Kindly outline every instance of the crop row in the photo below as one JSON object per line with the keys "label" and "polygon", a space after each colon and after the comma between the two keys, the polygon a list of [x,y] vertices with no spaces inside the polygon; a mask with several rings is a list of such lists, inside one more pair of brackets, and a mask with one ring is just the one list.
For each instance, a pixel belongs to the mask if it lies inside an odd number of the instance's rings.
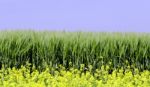
{"label": "crop row", "polygon": [[0,66],[2,66],[2,63],[6,68],[9,67],[21,67],[21,65],[25,65],[27,61],[28,62],[31,63],[31,66],[35,65],[35,66],[38,70],[42,70],[43,69],[48,65],[49,67],[53,67],[57,68],[59,64],[67,68],[65,69],[69,69],[70,67],[79,68],[81,64],[85,64],[85,68],[90,68],[87,66],[92,65],[94,70],[98,69],[102,66],[109,66],[110,70],[123,68],[124,70],[129,66],[132,68],[137,68],[141,71],[146,70],[150,70],[150,36],[149,34],[133,33],[103,33],[105,32],[100,33],[80,32],[51,32],[47,31],[43,32],[39,31],[1,31],[0,34]]}
{"label": "crop row", "polygon": [[[69,70],[66,71],[64,68],[65,67],[61,67],[59,71],[52,69],[47,68],[42,72],[40,72],[34,68],[32,73],[30,73],[30,71],[29,67],[25,66],[23,66],[19,69],[16,69],[14,66],[11,70],[11,68],[6,68],[8,69],[2,68],[0,71],[0,86],[3,87],[149,87],[150,85],[150,72],[147,70],[142,71],[144,72],[139,72],[137,68],[133,76],[131,69],[130,71],[130,69],[125,70],[127,71],[123,73],[123,69],[119,69],[119,71],[118,73],[115,69],[112,73],[113,74],[108,74],[107,69],[106,71],[102,65],[101,69],[97,69],[93,76],[90,70],[85,73],[83,73],[82,70],[74,69],[73,68]],[[54,72],[54,74],[53,74],[49,72]]]}

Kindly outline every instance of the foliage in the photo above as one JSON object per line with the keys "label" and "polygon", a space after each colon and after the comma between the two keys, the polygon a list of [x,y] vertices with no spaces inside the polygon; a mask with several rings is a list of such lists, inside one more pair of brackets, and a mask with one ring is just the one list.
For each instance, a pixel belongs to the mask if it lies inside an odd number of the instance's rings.
{"label": "foliage", "polygon": [[115,69],[120,69],[121,67],[125,70],[129,65],[132,69],[137,68],[141,71],[146,70],[150,70],[150,54],[149,56],[150,50],[150,35],[146,34],[130,33],[108,33],[100,32],[102,33],[80,32],[50,32],[44,31],[46,32],[30,31],[1,31],[0,34],[0,67],[3,63],[5,67],[5,68],[12,67],[16,67],[20,69],[21,65],[25,65],[28,60],[31,64],[31,68],[34,64],[36,68],[36,69],[41,70],[41,71],[46,68],[46,66],[57,68],[60,64],[64,66],[67,70],[71,67],[77,68],[79,69],[80,68],[80,64],[85,64],[85,68],[90,68],[87,66],[91,65],[93,66],[93,70],[99,69],[102,65],[106,67],[107,66],[109,66],[111,71]]}
{"label": "foliage", "polygon": [[[95,72],[93,76],[90,71],[85,72],[87,73],[82,72],[82,70],[74,69],[73,68],[69,70],[66,71],[64,68],[65,67],[61,67],[59,71],[47,68],[42,72],[40,72],[34,68],[32,73],[30,73],[30,71],[29,67],[22,66],[20,69],[14,68],[6,68],[8,69],[2,68],[0,71],[0,86],[3,87],[149,87],[150,85],[150,72],[146,70],[142,72],[139,72],[137,68],[134,74],[132,74],[132,72],[129,68],[124,74],[122,69],[120,69],[118,73],[115,69],[112,74],[107,74],[109,73],[105,70],[104,70],[103,66],[99,69],[96,70],[96,74]],[[54,72],[54,74],[49,73],[51,72]]]}

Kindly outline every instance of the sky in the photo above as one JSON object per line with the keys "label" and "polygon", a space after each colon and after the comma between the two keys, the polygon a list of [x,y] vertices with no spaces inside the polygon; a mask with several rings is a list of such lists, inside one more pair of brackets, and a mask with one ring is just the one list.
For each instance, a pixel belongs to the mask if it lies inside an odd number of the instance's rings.
{"label": "sky", "polygon": [[94,31],[99,32],[97,31],[118,32],[150,32],[150,0],[0,0],[0,30],[21,29],[45,30],[52,30],[79,31]]}

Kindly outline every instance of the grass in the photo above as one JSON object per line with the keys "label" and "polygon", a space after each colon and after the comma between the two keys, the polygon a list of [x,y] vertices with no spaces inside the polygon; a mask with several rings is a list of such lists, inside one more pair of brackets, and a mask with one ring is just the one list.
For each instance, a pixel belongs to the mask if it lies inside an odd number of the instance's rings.
{"label": "grass", "polygon": [[141,71],[146,70],[150,70],[150,35],[145,33],[146,34],[140,33],[107,33],[103,32],[99,33],[83,32],[53,32],[45,31],[41,32],[35,31],[1,31],[0,34],[0,66],[4,65],[6,67],[4,68],[13,67],[20,68],[22,64],[23,65],[26,65],[26,61],[27,62],[31,63],[31,68],[34,64],[39,71],[41,71],[46,68],[47,64],[50,67],[58,68],[58,64],[63,66],[67,69],[72,68],[77,68],[79,69],[81,64],[84,64],[87,69],[91,64],[93,67],[93,71],[100,68],[102,66],[106,67],[107,66],[111,67],[110,68],[109,72],[110,71],[117,69],[123,68],[125,71],[128,66],[133,69],[136,68]]}

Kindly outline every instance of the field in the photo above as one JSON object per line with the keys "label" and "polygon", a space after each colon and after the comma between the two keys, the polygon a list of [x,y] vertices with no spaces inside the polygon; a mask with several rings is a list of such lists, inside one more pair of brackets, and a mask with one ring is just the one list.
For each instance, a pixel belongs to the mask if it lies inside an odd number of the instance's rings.
{"label": "field", "polygon": [[36,86],[41,87],[102,87],[146,87],[150,86],[150,53],[150,35],[147,33],[107,33],[103,32],[99,33],[83,32],[66,32],[32,31],[1,31],[0,34],[0,79],[1,77],[0,85],[6,87],[25,87],[23,86],[32,87]]}

